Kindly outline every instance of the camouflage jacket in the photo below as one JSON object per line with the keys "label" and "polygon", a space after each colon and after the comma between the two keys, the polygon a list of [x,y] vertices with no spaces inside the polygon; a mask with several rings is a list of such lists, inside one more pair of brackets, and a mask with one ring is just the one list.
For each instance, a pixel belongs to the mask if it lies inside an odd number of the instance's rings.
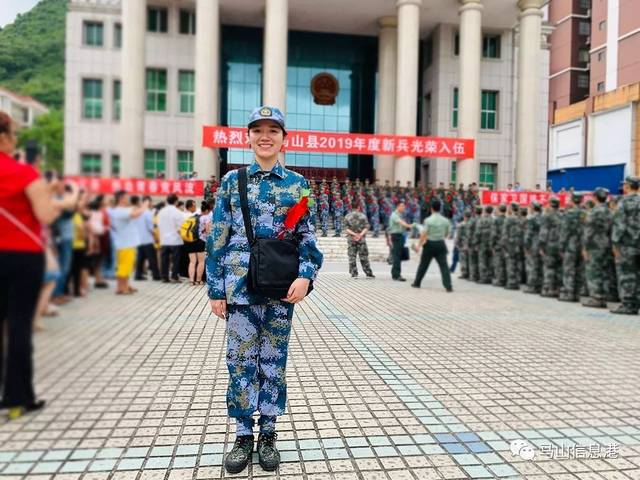
{"label": "camouflage jacket", "polygon": [[492,219],[490,234],[490,241],[493,249],[502,249],[501,238],[502,234],[502,230],[506,216],[502,215],[498,215]]}
{"label": "camouflage jacket", "polygon": [[464,249],[471,250],[475,248],[473,244],[473,238],[475,234],[475,230],[478,218],[476,217],[471,217],[467,222],[467,229],[466,235],[464,241]]}
{"label": "camouflage jacket", "polygon": [[[225,299],[230,304],[252,305],[268,303],[269,299],[249,293],[246,286],[250,254],[250,250],[240,206],[240,197],[238,187],[238,170],[233,170],[225,175],[217,192],[216,206],[213,214],[212,229],[206,243],[207,256],[206,261],[208,296],[212,299]],[[248,201],[251,220],[256,238],[275,238],[282,229],[288,210],[299,201],[303,190],[308,189],[307,181],[299,174],[286,169],[278,162],[270,172],[263,172],[255,161],[248,168]],[[323,255],[317,247],[314,230],[310,223],[309,215],[305,215],[295,228],[295,234],[300,238],[299,249],[299,277],[314,279],[323,262]]]}
{"label": "camouflage jacket", "polygon": [[612,236],[611,236],[613,244],[617,246],[639,246],[640,238],[640,195],[636,194],[630,194],[624,196],[621,200],[615,213],[613,219]]}
{"label": "camouflage jacket", "polygon": [[516,215],[506,217],[503,225],[501,243],[505,253],[512,255],[517,253],[522,249],[524,240],[524,233],[522,227],[522,223]]}
{"label": "camouflage jacket", "polygon": [[568,208],[562,218],[559,235],[559,245],[563,251],[577,251],[581,250],[582,237],[583,231],[582,227],[585,215],[585,211],[578,207],[574,207]]}
{"label": "camouflage jacket", "polygon": [[466,220],[461,222],[457,225],[455,238],[454,243],[455,246],[460,249],[464,249],[464,247],[466,240],[468,225],[468,221]]}
{"label": "camouflage jacket", "polygon": [[607,204],[597,204],[589,213],[586,218],[583,228],[583,246],[588,251],[606,251],[610,253],[611,247],[611,240],[612,216]]}
{"label": "camouflage jacket", "polygon": [[529,251],[536,253],[539,248],[539,237],[540,231],[541,213],[535,213],[527,217],[524,238],[524,248]]}
{"label": "camouflage jacket", "polygon": [[[345,217],[343,221],[343,228],[346,230],[350,230],[355,233],[359,233],[366,228],[369,228],[369,223],[367,217],[361,211],[354,210]],[[348,236],[348,241],[352,242],[353,240],[351,236]],[[364,236],[361,240],[361,242],[364,241]]]}
{"label": "camouflage jacket", "polygon": [[551,210],[544,213],[540,218],[539,248],[544,251],[554,253],[559,251],[560,247],[559,239],[560,227],[562,219],[562,215],[559,211]]}
{"label": "camouflage jacket", "polygon": [[483,251],[487,251],[492,249],[491,238],[491,231],[493,223],[492,217],[488,216],[482,216],[479,220],[477,224],[476,231],[476,235],[478,244],[478,248]]}

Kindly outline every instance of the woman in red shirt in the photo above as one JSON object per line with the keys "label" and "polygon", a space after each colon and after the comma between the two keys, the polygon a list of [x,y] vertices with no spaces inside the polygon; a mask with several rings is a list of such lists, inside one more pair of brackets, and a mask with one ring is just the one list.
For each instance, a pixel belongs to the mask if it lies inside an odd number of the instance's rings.
{"label": "woman in red shirt", "polygon": [[[19,418],[25,412],[41,409],[44,405],[44,400],[36,401],[33,385],[32,322],[43,280],[45,243],[42,238],[41,225],[51,223],[60,213],[60,207],[53,202],[47,184],[32,166],[16,162],[12,157],[16,144],[15,124],[6,113],[0,111],[0,233],[0,306],[0,347],[7,345],[7,351],[0,351],[0,370],[5,370],[2,398],[2,406],[9,409],[9,419]],[[1,337],[8,331],[8,342]]]}

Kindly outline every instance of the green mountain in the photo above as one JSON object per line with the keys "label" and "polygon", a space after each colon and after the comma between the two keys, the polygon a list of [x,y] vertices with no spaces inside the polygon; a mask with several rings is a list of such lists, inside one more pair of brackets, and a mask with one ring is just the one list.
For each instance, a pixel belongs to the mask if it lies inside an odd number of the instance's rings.
{"label": "green mountain", "polygon": [[31,96],[50,107],[62,109],[64,101],[64,57],[66,0],[42,0],[28,12],[19,16],[13,23],[0,30],[0,85],[18,93]]}

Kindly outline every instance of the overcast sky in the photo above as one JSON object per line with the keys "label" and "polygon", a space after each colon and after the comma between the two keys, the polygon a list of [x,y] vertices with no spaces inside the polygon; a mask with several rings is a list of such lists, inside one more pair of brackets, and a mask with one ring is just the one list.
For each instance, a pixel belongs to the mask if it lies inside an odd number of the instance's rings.
{"label": "overcast sky", "polygon": [[3,27],[13,22],[19,13],[23,13],[31,9],[40,0],[0,0],[0,27]]}

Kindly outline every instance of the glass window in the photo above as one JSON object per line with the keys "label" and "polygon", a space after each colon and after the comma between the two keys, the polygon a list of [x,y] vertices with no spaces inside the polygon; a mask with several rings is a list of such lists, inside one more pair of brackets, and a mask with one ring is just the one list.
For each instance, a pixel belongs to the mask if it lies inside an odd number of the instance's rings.
{"label": "glass window", "polygon": [[606,26],[606,20],[602,20],[601,22],[600,20],[598,27],[600,31],[605,30]]}
{"label": "glass window", "polygon": [[147,30],[150,32],[163,33],[167,33],[168,29],[168,12],[166,8],[154,7],[149,7],[147,11]]}
{"label": "glass window", "polygon": [[83,117],[87,119],[101,119],[102,117],[103,104],[102,87],[102,80],[96,79],[83,79]]}
{"label": "glass window", "polygon": [[597,91],[600,92],[604,92],[605,90],[605,82],[599,82],[597,85]]}
{"label": "glass window", "polygon": [[482,53],[484,58],[500,58],[501,35],[483,35],[483,46]]}
{"label": "glass window", "polygon": [[100,176],[101,172],[101,154],[81,154],[81,172],[83,175],[94,176]]}
{"label": "glass window", "polygon": [[452,128],[457,128],[458,126],[458,113],[459,91],[457,87],[456,86],[453,90],[452,109],[452,117],[451,124]]}
{"label": "glass window", "polygon": [[580,22],[579,25],[579,34],[585,36],[590,35],[591,31],[591,24],[588,22]]}
{"label": "glass window", "polygon": [[179,30],[180,34],[188,34],[195,35],[196,31],[196,21],[195,12],[188,10],[180,9],[179,26]]}
{"label": "glass window", "polygon": [[592,8],[591,7],[591,0],[580,0],[579,4],[581,8],[586,9]]}
{"label": "glass window", "polygon": [[590,61],[590,54],[588,49],[579,49],[578,55],[579,59],[579,61],[585,63]]}
{"label": "glass window", "polygon": [[450,183],[456,183],[457,179],[457,163],[455,160],[451,162],[451,170]]}
{"label": "glass window", "polygon": [[121,114],[121,81],[116,79],[113,83],[113,120],[120,120]]}
{"label": "glass window", "polygon": [[111,176],[114,177],[119,177],[120,175],[120,156],[117,154],[112,154],[111,157]]}
{"label": "glass window", "polygon": [[482,90],[481,107],[481,129],[485,129],[494,130],[498,128],[498,91],[486,91]]}
{"label": "glass window", "polygon": [[182,178],[189,177],[194,170],[193,151],[189,150],[180,150],[177,152],[178,166],[178,172]]}
{"label": "glass window", "polygon": [[581,73],[583,74],[579,74],[577,80],[577,84],[578,88],[589,88],[589,75],[587,74]]}
{"label": "glass window", "polygon": [[167,98],[166,94],[167,88],[167,71],[164,69],[147,69],[146,74],[146,99],[147,111],[163,112],[166,111],[166,102]]}
{"label": "glass window", "polygon": [[84,22],[83,44],[90,46],[103,46],[103,22]]}
{"label": "glass window", "polygon": [[195,89],[194,84],[195,80],[193,71],[179,71],[179,77],[178,81],[179,93],[180,113],[194,113]]}
{"label": "glass window", "polygon": [[459,54],[460,37],[458,32],[456,32],[454,38],[454,49],[453,47],[454,52],[453,52],[455,56],[458,56]]}
{"label": "glass window", "polygon": [[157,149],[145,149],[144,162],[145,178],[158,178],[158,174],[166,172],[166,154],[165,150]]}
{"label": "glass window", "polygon": [[114,27],[114,47],[117,48],[121,48],[122,44],[122,26],[120,23],[116,23]]}
{"label": "glass window", "polygon": [[496,180],[496,175],[497,165],[490,163],[480,163],[479,182],[479,187],[483,188],[487,188],[493,190],[495,186]]}

